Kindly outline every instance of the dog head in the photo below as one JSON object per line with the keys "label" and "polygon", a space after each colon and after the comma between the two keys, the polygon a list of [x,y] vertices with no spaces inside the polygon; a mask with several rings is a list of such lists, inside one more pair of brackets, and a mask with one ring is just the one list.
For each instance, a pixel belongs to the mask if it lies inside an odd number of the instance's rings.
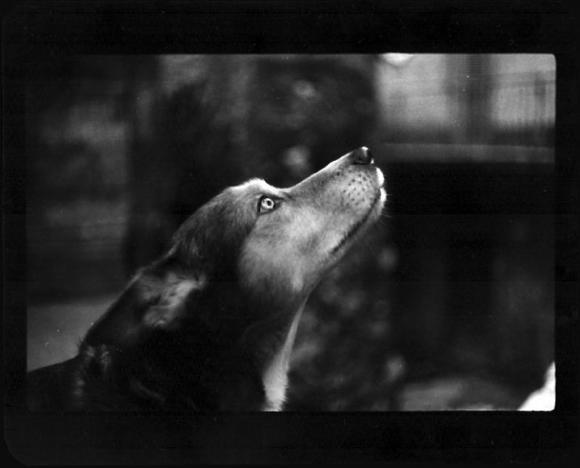
{"label": "dog head", "polygon": [[251,181],[233,190],[251,194],[255,213],[251,229],[241,245],[237,267],[241,284],[248,291],[262,298],[267,297],[275,306],[292,309],[305,299],[327,270],[337,262],[354,242],[378,217],[385,201],[384,178],[382,172],[373,163],[371,153],[365,148],[361,148],[342,157],[291,188],[277,189],[260,180]]}
{"label": "dog head", "polygon": [[257,178],[224,190],[185,221],[174,236],[172,247],[164,257],[139,273],[121,297],[89,335],[92,341],[131,342],[148,329],[171,329],[184,320],[201,318],[211,330],[220,330],[230,327],[251,326],[252,322],[265,319],[264,314],[278,314],[284,322],[303,304],[314,287],[328,270],[338,261],[353,243],[379,216],[386,198],[383,173],[374,164],[371,153],[364,146],[341,157],[293,187],[279,189]]}

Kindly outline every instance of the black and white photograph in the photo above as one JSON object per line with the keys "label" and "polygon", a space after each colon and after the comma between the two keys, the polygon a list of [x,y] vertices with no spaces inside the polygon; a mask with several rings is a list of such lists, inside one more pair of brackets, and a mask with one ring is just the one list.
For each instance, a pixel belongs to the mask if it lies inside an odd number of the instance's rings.
{"label": "black and white photograph", "polygon": [[[345,411],[519,409],[528,395],[542,386],[554,359],[552,175],[554,163],[555,59],[549,54],[385,54],[379,55],[249,55],[77,56],[56,64],[52,57],[30,85],[26,120],[29,138],[27,202],[27,361],[31,408],[120,410],[141,409]],[[553,410],[555,394],[547,390],[540,403],[528,409]]]}
{"label": "black and white photograph", "polygon": [[[106,429],[82,429],[69,446],[75,449],[87,443],[101,453],[85,463],[135,463],[122,447],[168,450],[160,463],[181,464],[176,446],[204,446],[186,435],[170,436],[184,420],[227,418],[290,418],[295,423],[321,417],[415,418],[427,415],[436,428],[451,415],[521,417],[556,414],[559,369],[555,333],[557,318],[557,105],[559,61],[550,51],[494,52],[441,52],[390,48],[371,52],[275,52],[259,53],[174,51],[109,53],[105,51],[42,54],[23,64],[23,80],[19,82],[24,183],[18,186],[24,200],[21,221],[23,278],[14,282],[24,298],[23,307],[5,317],[5,335],[18,322],[25,349],[19,350],[19,406],[29,420],[70,421],[85,428],[104,417]],[[115,425],[118,417],[139,421],[140,414],[165,424],[139,438],[131,424]],[[48,442],[52,461],[71,462],[65,449]],[[273,445],[286,447],[285,432],[272,429]],[[124,456],[107,458],[101,447]],[[200,448],[199,460],[214,461]]]}

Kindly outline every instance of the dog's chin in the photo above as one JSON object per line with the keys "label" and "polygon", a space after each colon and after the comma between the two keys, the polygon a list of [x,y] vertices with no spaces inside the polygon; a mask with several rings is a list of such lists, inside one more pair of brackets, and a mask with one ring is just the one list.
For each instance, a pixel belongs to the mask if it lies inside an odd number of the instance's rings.
{"label": "dog's chin", "polygon": [[381,186],[376,193],[369,209],[354,223],[347,229],[339,241],[330,251],[331,257],[334,257],[335,261],[341,258],[341,257],[355,241],[358,238],[374,223],[380,215],[385,203],[386,197],[385,189]]}

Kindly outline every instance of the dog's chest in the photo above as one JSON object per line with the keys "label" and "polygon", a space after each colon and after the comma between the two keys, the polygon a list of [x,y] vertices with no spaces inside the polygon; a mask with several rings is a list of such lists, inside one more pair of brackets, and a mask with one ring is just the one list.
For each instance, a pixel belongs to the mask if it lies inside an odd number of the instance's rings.
{"label": "dog's chest", "polygon": [[288,370],[290,361],[290,357],[295,339],[297,329],[301,314],[301,310],[295,317],[283,344],[267,366],[263,374],[262,379],[266,395],[266,402],[263,409],[266,411],[280,411],[284,403],[288,381]]}

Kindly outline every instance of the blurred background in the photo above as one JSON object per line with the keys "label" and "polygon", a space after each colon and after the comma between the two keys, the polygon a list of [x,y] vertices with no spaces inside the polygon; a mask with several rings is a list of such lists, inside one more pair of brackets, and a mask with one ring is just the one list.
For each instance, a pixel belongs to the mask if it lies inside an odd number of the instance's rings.
{"label": "blurred background", "polygon": [[555,92],[555,61],[552,55],[417,55],[391,53],[376,55],[279,55],[49,56],[28,65],[26,84],[27,172],[28,369],[71,358],[89,325],[104,312],[135,270],[161,254],[179,223],[224,187],[258,176],[275,185],[287,187],[357,146],[369,146],[385,175],[389,197],[385,217],[313,293],[301,322],[293,356],[287,409],[298,411],[359,411],[473,409],[516,409],[530,392],[543,385],[544,373],[554,358],[554,234],[553,203]]}

